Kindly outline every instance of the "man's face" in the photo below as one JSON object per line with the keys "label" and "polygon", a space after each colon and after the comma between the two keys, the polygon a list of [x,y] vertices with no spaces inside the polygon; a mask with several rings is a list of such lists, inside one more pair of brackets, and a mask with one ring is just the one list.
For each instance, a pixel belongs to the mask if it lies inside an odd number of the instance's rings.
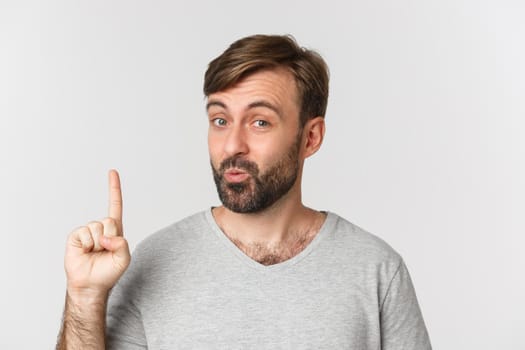
{"label": "man's face", "polygon": [[252,213],[260,211],[270,206],[290,191],[296,183],[300,167],[300,139],[299,108],[296,85],[292,74],[282,68],[256,72],[229,89],[209,95],[207,107],[209,122],[208,142],[212,169],[219,196],[224,206],[232,211],[240,213]]}

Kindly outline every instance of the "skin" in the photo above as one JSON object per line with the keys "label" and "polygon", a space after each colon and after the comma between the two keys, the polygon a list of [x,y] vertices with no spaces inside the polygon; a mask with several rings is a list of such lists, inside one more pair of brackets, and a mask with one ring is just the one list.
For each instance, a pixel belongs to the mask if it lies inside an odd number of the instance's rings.
{"label": "skin", "polygon": [[[287,70],[280,68],[256,72],[230,88],[210,95],[208,101],[209,132],[208,136],[209,152],[212,166],[218,169],[224,159],[236,155],[257,163],[261,172],[270,167],[293,146],[300,127],[299,116],[300,109],[297,88],[294,78]],[[312,236],[312,226],[315,234],[325,218],[323,214],[303,206],[301,198],[301,182],[304,160],[315,153],[321,146],[325,130],[324,118],[319,116],[311,119],[305,124],[301,133],[298,153],[299,169],[298,177],[289,192],[282,197],[270,207],[257,213],[245,214],[236,213],[222,206],[213,209],[214,218],[228,237],[240,247],[259,247],[255,249],[246,248],[242,250],[257,261],[265,254],[280,254],[280,249],[289,259],[290,253],[283,252],[291,249],[296,255],[299,251],[290,247],[306,236]],[[249,251],[260,251],[257,255]]]}
{"label": "skin", "polygon": [[[223,160],[235,154],[256,163],[262,173],[288,152],[294,143],[299,132],[299,100],[293,75],[283,69],[274,69],[254,73],[229,89],[210,95],[208,101],[208,116],[210,123],[208,140],[211,163],[217,170]],[[123,202],[119,176],[114,169],[109,174],[109,216],[99,221],[94,221],[76,229],[68,236],[65,257],[67,284],[66,302],[61,333],[58,340],[57,349],[96,349],[101,350],[105,348],[105,322],[106,308],[109,292],[127,268],[131,259],[127,241],[123,236],[122,213]],[[299,253],[314,237],[325,218],[324,214],[303,206],[301,199],[301,178],[304,160],[315,153],[321,146],[325,130],[324,119],[320,116],[311,119],[304,125],[300,134],[298,153],[299,169],[297,179],[289,191],[271,206],[259,212],[248,214],[235,213],[222,206],[213,209],[214,217],[227,236],[249,256],[264,264],[272,264],[289,259]],[[251,181],[245,175],[243,181]]]}
{"label": "skin", "polygon": [[123,203],[119,176],[116,170],[110,170],[109,175],[109,211],[108,216],[100,221],[93,221],[72,231],[67,240],[65,258],[65,266],[67,281],[66,302],[62,328],[56,349],[105,349],[105,317],[107,300],[110,290],[125,271],[130,261],[130,254],[127,241],[123,238],[122,209]]}

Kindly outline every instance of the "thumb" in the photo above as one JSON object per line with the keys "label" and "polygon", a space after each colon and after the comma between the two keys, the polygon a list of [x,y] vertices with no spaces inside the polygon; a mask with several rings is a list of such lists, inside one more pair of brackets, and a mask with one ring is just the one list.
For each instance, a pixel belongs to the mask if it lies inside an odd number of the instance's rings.
{"label": "thumb", "polygon": [[130,259],[130,255],[128,243],[124,237],[120,236],[115,236],[113,237],[109,236],[101,235],[99,241],[102,247],[108,251],[113,253],[115,261],[125,269],[129,265]]}

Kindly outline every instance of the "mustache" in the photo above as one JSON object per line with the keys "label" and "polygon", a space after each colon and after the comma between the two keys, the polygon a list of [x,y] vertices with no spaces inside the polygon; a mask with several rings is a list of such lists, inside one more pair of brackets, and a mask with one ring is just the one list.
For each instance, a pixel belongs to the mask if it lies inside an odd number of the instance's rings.
{"label": "mustache", "polygon": [[221,162],[219,169],[220,173],[224,174],[225,171],[231,168],[241,169],[254,176],[258,176],[259,170],[258,166],[256,163],[246,160],[239,156],[232,156]]}

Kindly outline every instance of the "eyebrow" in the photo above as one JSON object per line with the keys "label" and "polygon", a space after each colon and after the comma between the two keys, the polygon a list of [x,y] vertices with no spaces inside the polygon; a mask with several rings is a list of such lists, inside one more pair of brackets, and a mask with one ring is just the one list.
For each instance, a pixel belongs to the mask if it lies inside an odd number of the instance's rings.
{"label": "eyebrow", "polygon": [[251,103],[248,105],[248,109],[260,107],[267,108],[273,111],[280,117],[282,117],[282,114],[280,109],[276,106],[266,101],[262,100],[258,101],[256,101]]}
{"label": "eyebrow", "polygon": [[215,100],[210,100],[206,105],[206,110],[209,110],[211,107],[216,106],[226,109],[227,109],[226,105],[223,103],[219,101]]}
{"label": "eyebrow", "polygon": [[[253,102],[248,105],[247,109],[257,108],[260,107],[267,108],[273,111],[280,117],[282,117],[282,113],[280,109],[276,106],[267,101],[263,100],[259,100]],[[212,107],[215,106],[228,110],[227,106],[222,102],[217,100],[210,100],[206,105],[206,110],[208,110]]]}

